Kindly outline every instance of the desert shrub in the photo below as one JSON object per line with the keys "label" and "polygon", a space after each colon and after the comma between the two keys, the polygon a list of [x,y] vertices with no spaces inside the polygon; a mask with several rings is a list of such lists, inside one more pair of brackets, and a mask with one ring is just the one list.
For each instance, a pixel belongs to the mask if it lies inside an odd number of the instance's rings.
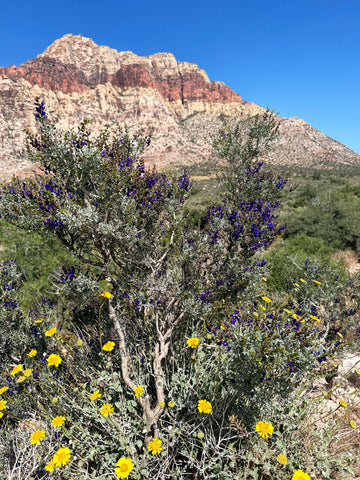
{"label": "desert shrub", "polygon": [[285,237],[293,237],[296,235],[304,234],[308,237],[322,238],[326,245],[333,248],[352,248],[354,251],[358,249],[358,239],[360,234],[359,223],[359,217],[360,199],[356,194],[357,190],[356,186],[351,186],[344,181],[340,182],[335,179],[333,185],[330,178],[330,183],[319,184],[316,191],[316,186],[308,184],[304,186],[291,204],[293,208],[288,211],[286,217],[286,226]]}
{"label": "desert shrub", "polygon": [[[84,122],[78,129],[61,135],[47,119],[43,102],[36,101],[39,135],[28,134],[29,157],[41,163],[45,174],[28,181],[3,185],[0,214],[20,227],[52,233],[80,262],[63,268],[52,280],[63,312],[51,313],[49,301],[38,302],[30,317],[37,331],[27,349],[19,352],[21,364],[10,360],[3,365],[1,379],[2,436],[9,438],[5,468],[12,473],[19,447],[10,440],[23,424],[30,428],[27,441],[39,444],[37,464],[32,466],[32,478],[82,479],[87,478],[213,479],[280,478],[308,479],[305,469],[315,478],[330,478],[338,463],[348,470],[341,456],[334,459],[325,451],[330,439],[308,419],[314,403],[302,396],[315,378],[324,376],[325,349],[329,357],[335,353],[340,340],[330,335],[328,316],[318,317],[303,304],[286,295],[272,298],[265,285],[266,263],[260,255],[282,231],[277,219],[287,182],[274,174],[264,172],[258,158],[267,150],[278,128],[271,113],[220,132],[214,143],[220,157],[229,164],[222,174],[224,201],[209,208],[203,224],[194,227],[184,210],[191,186],[186,172],[173,176],[147,169],[140,157],[151,139],[107,130],[92,140]],[[309,431],[314,442],[322,439],[322,448],[308,441]]]}
{"label": "desert shrub", "polygon": [[40,294],[44,296],[48,295],[49,291],[49,285],[48,276],[61,265],[69,263],[73,260],[71,256],[61,244],[51,235],[37,233],[18,228],[2,219],[0,231],[0,242],[1,246],[0,255],[0,261],[6,261],[7,259],[16,257],[17,263],[21,266],[20,270],[22,285],[22,307],[31,308],[35,297]]}

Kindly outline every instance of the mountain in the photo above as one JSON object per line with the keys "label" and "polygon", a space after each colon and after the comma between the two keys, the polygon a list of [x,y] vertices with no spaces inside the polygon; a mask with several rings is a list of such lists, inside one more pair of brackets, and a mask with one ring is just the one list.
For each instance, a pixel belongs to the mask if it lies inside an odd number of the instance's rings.
{"label": "mountain", "polygon": [[[206,72],[193,63],[177,61],[171,53],[157,53],[143,58],[129,51],[121,52],[106,46],[99,46],[89,38],[78,35],[67,34],[50,45],[43,53],[19,66],[0,67],[0,176],[7,177],[12,174],[24,174],[34,168],[20,153],[24,138],[23,128],[35,129],[33,103],[36,96],[45,101],[47,113],[60,129],[69,129],[84,119],[94,120],[91,127],[94,131],[116,122],[133,130],[141,129],[154,137],[145,159],[160,167],[174,164],[191,165],[214,161],[209,141],[209,134],[214,133],[221,125],[223,119],[244,119],[266,110],[262,107],[246,101],[222,82],[209,80]],[[313,168],[347,168],[360,166],[360,156],[342,144],[328,137],[299,118],[279,119],[281,135],[266,161],[292,167]]]}

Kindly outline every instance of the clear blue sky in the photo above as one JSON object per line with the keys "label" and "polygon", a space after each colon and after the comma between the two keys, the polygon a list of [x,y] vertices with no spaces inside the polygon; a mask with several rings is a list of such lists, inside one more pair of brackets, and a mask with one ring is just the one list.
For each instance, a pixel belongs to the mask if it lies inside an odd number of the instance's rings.
{"label": "clear blue sky", "polygon": [[108,0],[39,0],[29,1],[2,1],[0,25],[0,66],[18,65],[42,52],[56,39],[67,33],[80,34],[92,38],[97,44],[110,46],[120,51],[130,50],[139,55],[147,55],[165,51],[173,53],[177,60],[194,62],[206,71],[211,80],[222,80],[246,100],[274,109],[283,117],[298,116],[326,134],[344,143],[350,148],[360,153],[360,0],[230,0],[134,1]]}

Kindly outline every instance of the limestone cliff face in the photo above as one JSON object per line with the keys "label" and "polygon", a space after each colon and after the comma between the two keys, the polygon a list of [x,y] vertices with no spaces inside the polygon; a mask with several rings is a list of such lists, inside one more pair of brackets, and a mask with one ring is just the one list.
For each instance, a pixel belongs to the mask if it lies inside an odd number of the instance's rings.
{"label": "limestone cliff face", "polygon": [[[69,129],[84,119],[93,120],[91,128],[96,132],[105,125],[119,124],[133,130],[141,129],[153,135],[153,142],[147,154],[147,160],[161,167],[171,164],[194,164],[208,159],[213,160],[208,136],[221,126],[221,118],[242,119],[266,111],[263,107],[245,101],[222,82],[210,81],[205,71],[193,63],[178,62],[171,53],[157,53],[143,58],[129,51],[121,52],[106,46],[100,46],[87,37],[69,34],[57,40],[41,54],[21,65],[0,68],[0,178],[14,174],[26,174],[32,167],[21,152],[24,138],[23,128],[34,129],[33,101],[36,95],[45,101],[47,113],[60,129]],[[330,139],[299,119],[280,119],[282,135],[269,161],[290,164],[296,156],[296,162],[306,165],[314,161],[328,166],[327,160],[334,162],[360,163],[360,157],[341,144]]]}

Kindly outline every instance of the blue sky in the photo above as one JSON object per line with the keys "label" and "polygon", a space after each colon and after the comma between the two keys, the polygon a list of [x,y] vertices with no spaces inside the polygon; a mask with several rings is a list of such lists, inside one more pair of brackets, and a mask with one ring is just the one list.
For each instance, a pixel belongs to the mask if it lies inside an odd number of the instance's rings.
{"label": "blue sky", "polygon": [[302,118],[321,131],[360,153],[360,0],[232,0],[224,1],[204,0],[160,1],[82,0],[22,1],[2,2],[0,25],[0,66],[18,65],[42,52],[56,39],[67,33],[80,34],[91,38],[98,44],[107,45],[120,51],[130,50],[139,55],[168,51],[174,54],[177,60],[194,62],[206,71],[211,80],[222,80],[246,100],[271,108],[284,117],[296,116]]}

